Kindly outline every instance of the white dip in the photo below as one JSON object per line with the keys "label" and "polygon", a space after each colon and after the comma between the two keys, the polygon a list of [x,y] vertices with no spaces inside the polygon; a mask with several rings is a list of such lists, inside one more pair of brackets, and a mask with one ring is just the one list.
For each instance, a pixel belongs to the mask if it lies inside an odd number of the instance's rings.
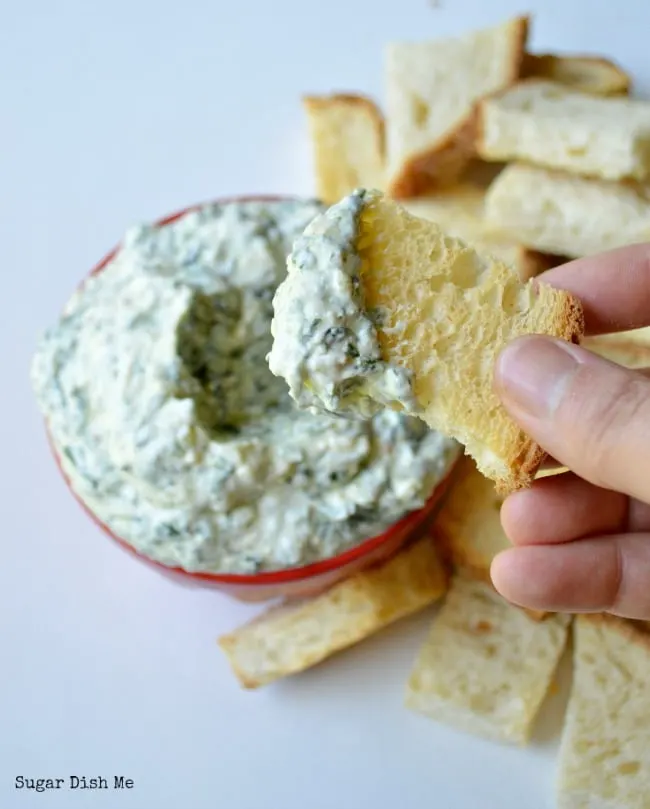
{"label": "white dip", "polygon": [[363,422],[299,410],[289,396],[285,381],[271,374],[265,358],[271,347],[272,297],[286,273],[285,261],[292,244],[322,207],[313,201],[210,204],[165,227],[147,225],[131,229],[113,260],[73,296],[57,324],[44,335],[33,364],[33,383],[54,444],[75,492],[115,534],[152,559],[191,571],[250,573],[301,565],[336,554],[380,532],[408,512],[423,505],[458,454],[458,445],[431,431],[417,419],[386,410]]}
{"label": "white dip", "polygon": [[276,292],[273,302],[274,314],[271,329],[274,340],[268,363],[272,372],[286,380],[292,397],[301,408],[355,417],[370,417],[386,407],[417,414],[418,408],[413,392],[410,371],[381,359],[377,331],[382,319],[382,311],[369,311],[365,306],[360,278],[361,260],[356,250],[359,216],[366,202],[377,192],[358,190],[315,217],[295,242],[288,260],[288,274]]}

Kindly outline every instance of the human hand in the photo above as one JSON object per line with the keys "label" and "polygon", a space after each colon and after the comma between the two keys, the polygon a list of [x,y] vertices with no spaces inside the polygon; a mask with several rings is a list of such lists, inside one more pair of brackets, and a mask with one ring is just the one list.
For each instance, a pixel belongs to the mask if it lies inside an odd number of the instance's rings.
{"label": "human hand", "polygon": [[[544,337],[531,336],[516,340],[499,355],[494,387],[511,415],[553,458],[573,471],[536,481],[532,487],[507,497],[501,515],[504,530],[515,547],[499,554],[492,563],[491,575],[496,589],[508,600],[531,609],[574,612],[607,612],[631,618],[650,619],[650,371],[629,371],[582,348]],[[614,332],[650,325],[650,245],[638,245],[571,262],[544,274],[543,281],[573,293],[583,302],[587,334]]]}

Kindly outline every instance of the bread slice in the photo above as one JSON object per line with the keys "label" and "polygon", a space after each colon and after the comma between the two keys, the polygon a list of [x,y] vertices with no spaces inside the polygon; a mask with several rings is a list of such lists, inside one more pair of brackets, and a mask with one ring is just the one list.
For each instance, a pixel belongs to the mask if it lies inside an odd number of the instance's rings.
{"label": "bread slice", "polygon": [[309,95],[303,98],[303,105],[306,112],[312,145],[317,193],[320,199],[326,203],[332,203],[352,192],[357,187],[384,188],[384,122],[382,113],[373,101],[361,95],[347,94],[334,94],[322,96]]}
{"label": "bread slice", "polygon": [[[369,99],[359,95],[334,94],[327,96],[306,96],[302,101],[308,116],[313,152],[317,194],[322,201],[332,204],[359,187],[383,188],[384,180],[384,121],[380,109]],[[516,267],[524,280],[562,263],[563,258],[538,252],[491,234],[484,222],[483,213],[485,190],[478,182],[466,182],[441,192],[435,197],[422,197],[404,203],[416,215],[436,221],[452,235],[465,239],[480,252],[489,252]],[[474,161],[466,171],[478,180],[488,175],[490,180],[495,179],[494,164]]]}
{"label": "bread slice", "polygon": [[619,97],[605,98],[592,96],[566,88],[557,83],[529,78],[504,91],[478,103],[478,122],[477,152],[483,159],[502,161],[518,160],[587,176],[611,180],[647,180],[650,176],[650,102]]}
{"label": "bread slice", "polygon": [[285,676],[297,673],[315,665],[335,653],[360,641],[397,620],[421,609],[442,597],[447,588],[447,575],[431,537],[423,537],[383,564],[359,573],[339,583],[326,592],[309,600],[274,607],[251,622],[219,639],[219,644],[227,656],[235,674],[244,688],[257,688]]}
{"label": "bread slice", "polygon": [[517,269],[521,278],[525,280],[562,263],[564,257],[542,253],[519,245],[514,240],[505,238],[488,225],[485,219],[484,212],[486,189],[476,184],[465,182],[432,196],[427,196],[401,201],[406,210],[416,216],[436,223],[446,232],[465,241],[480,253],[492,255]]}
{"label": "bread slice", "polygon": [[387,188],[392,197],[400,198],[418,196],[455,181],[474,154],[475,129],[474,108],[476,100],[512,85],[519,76],[528,34],[528,17],[515,17],[500,25],[471,33],[459,38],[410,43],[402,42],[389,44],[386,54]]}
{"label": "bread slice", "polygon": [[571,294],[537,283],[520,281],[517,272],[497,259],[480,255],[463,241],[445,235],[437,225],[410,215],[404,208],[378,193],[367,195],[359,217],[356,247],[361,258],[360,278],[366,309],[382,311],[382,322],[377,331],[383,359],[412,373],[413,392],[420,408],[418,415],[432,428],[459,441],[474,458],[481,473],[497,482],[498,491],[505,493],[530,484],[545,454],[509,417],[493,390],[494,365],[501,349],[513,338],[533,332],[575,341],[582,335],[584,326],[581,305]]}
{"label": "bread slice", "polygon": [[406,700],[407,707],[464,731],[498,741],[523,745],[529,740],[534,721],[552,680],[566,642],[569,618],[560,614],[540,623],[532,620],[521,610],[509,604],[489,586],[477,581],[456,577],[444,603],[433,623],[428,638],[420,651],[407,685]]}
{"label": "bread slice", "polygon": [[501,233],[503,238],[517,239],[527,246],[541,251],[575,257],[595,254],[626,245],[650,240],[650,186],[630,185],[592,180],[521,164],[511,164],[499,175],[488,191],[485,206],[485,214],[488,224]]}
{"label": "bread slice", "polygon": [[601,96],[629,95],[632,85],[631,76],[611,60],[603,57],[581,55],[575,56],[551,54],[536,54],[526,53],[522,73],[523,77],[534,77],[558,82],[580,92]]}
{"label": "bread slice", "polygon": [[530,484],[544,456],[543,451],[511,419],[492,388],[497,355],[510,339],[535,332],[575,341],[583,334],[582,305],[570,294],[544,284],[521,281],[515,269],[492,257],[481,255],[461,240],[447,236],[437,225],[414,216],[376,191],[358,190],[311,221],[289,255],[287,276],[274,295],[271,330],[274,340],[268,359],[270,370],[287,381],[290,394],[304,409],[312,407],[343,415],[368,417],[385,407],[419,416],[434,431],[460,442],[475,459],[480,472],[496,481],[498,490],[505,493]]}
{"label": "bread slice", "polygon": [[444,556],[458,569],[463,569],[469,575],[490,583],[490,564],[496,555],[511,546],[501,526],[500,513],[503,498],[495,492],[493,483],[478,471],[473,460],[467,457],[460,460],[453,474],[452,486],[434,522],[434,530]]}
{"label": "bread slice", "polygon": [[648,697],[648,673],[650,669],[650,636],[629,623],[609,616],[585,615],[577,617],[574,626],[574,676],[559,754],[558,805],[559,809],[647,809],[650,805],[650,701]]}
{"label": "bread slice", "polygon": [[613,362],[631,369],[650,368],[650,327],[612,334],[608,334],[584,338],[581,343],[586,348]]}
{"label": "bread slice", "polygon": [[[504,499],[495,492],[494,485],[478,471],[472,459],[465,457],[458,462],[452,477],[450,490],[435,520],[433,527],[437,542],[443,556],[453,569],[468,578],[474,578],[492,586],[490,572],[491,564],[497,553],[512,547],[501,526],[500,511]],[[543,620],[550,613],[526,609],[526,613],[535,620]]]}

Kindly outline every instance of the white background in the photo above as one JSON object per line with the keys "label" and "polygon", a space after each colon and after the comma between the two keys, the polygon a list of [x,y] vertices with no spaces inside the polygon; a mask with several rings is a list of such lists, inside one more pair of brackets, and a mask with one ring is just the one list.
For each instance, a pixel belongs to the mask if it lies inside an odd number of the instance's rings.
{"label": "white background", "polygon": [[[215,592],[181,587],[154,573],[102,537],[67,493],[49,456],[29,385],[28,366],[38,333],[51,321],[86,270],[119,239],[127,226],[195,202],[234,193],[275,192],[313,193],[309,152],[299,94],[356,89],[381,96],[382,43],[391,38],[422,38],[457,33],[526,9],[538,11],[531,40],[535,48],[609,53],[634,73],[641,91],[650,88],[650,4],[645,0],[540,0],[527,6],[509,0],[445,0],[435,9],[424,0],[225,0],[139,1],[5,0],[0,21],[0,441],[4,458],[0,470],[0,808],[217,809],[540,809],[552,806],[556,721],[551,710],[529,751],[509,750],[452,732],[402,708],[403,682],[432,616],[418,615],[307,674],[254,693],[239,691],[214,640],[249,616],[252,611]],[[125,776],[136,782],[132,791],[32,793],[13,789],[16,777]]]}

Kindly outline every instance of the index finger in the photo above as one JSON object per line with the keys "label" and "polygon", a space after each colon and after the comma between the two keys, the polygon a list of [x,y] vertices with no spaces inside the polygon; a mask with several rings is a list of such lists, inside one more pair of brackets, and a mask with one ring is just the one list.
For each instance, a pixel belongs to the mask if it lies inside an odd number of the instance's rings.
{"label": "index finger", "polygon": [[540,281],[572,293],[582,301],[585,317],[586,333],[593,335],[627,330],[650,326],[650,244],[646,243],[621,248],[605,253],[575,260],[547,271],[538,277]]}

